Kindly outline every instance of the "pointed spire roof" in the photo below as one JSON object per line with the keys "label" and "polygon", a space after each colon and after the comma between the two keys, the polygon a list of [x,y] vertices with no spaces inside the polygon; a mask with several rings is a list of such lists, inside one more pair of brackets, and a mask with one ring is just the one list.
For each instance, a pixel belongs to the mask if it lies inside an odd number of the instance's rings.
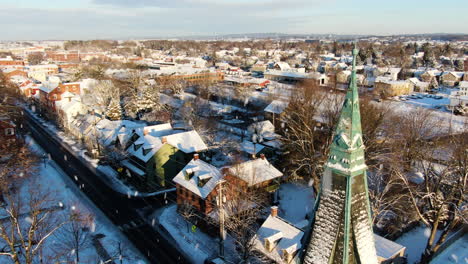
{"label": "pointed spire roof", "polygon": [[359,99],[356,74],[356,57],[358,53],[356,46],[355,46],[352,52],[353,56],[352,71],[350,82],[348,87],[343,105],[333,138],[330,150],[329,159],[327,163],[328,167],[339,173],[351,176],[355,175],[367,168],[364,161],[364,147],[362,137],[361,120],[359,106]]}

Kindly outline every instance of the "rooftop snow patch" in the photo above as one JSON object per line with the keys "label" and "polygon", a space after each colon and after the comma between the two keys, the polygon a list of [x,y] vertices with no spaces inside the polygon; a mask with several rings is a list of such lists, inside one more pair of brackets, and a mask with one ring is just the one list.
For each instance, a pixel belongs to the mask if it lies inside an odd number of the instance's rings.
{"label": "rooftop snow patch", "polygon": [[[219,180],[222,179],[222,175],[219,169],[199,159],[192,159],[184,168],[184,169],[177,174],[173,180],[174,182],[191,191],[191,192],[204,199],[209,195],[216,186]],[[196,171],[195,175],[187,181],[183,171],[190,171],[188,170]],[[205,180],[209,179],[201,188],[198,184],[199,180]]]}
{"label": "rooftop snow patch", "polygon": [[207,149],[206,145],[200,136],[196,131],[192,130],[193,131],[189,131],[175,134],[167,136],[167,141],[169,144],[186,153],[191,153],[203,151]]}
{"label": "rooftop snow patch", "polygon": [[249,161],[238,164],[230,168],[231,173],[241,179],[248,183],[249,186],[251,186],[283,176],[283,174],[265,159],[259,158],[254,160]]}

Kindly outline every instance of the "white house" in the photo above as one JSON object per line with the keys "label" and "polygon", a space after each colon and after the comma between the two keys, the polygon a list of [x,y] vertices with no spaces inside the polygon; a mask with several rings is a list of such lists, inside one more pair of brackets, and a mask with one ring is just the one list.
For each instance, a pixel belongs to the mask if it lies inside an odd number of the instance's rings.
{"label": "white house", "polygon": [[449,98],[450,98],[450,102],[449,107],[452,108],[458,106],[468,106],[468,81],[463,81],[459,83],[459,91],[452,91],[452,92]]}

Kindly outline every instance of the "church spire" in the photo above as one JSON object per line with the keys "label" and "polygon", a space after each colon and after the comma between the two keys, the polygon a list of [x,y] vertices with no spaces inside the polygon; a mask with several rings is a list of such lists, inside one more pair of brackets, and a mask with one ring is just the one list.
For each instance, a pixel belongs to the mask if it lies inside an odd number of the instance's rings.
{"label": "church spire", "polygon": [[343,106],[335,131],[330,151],[329,159],[327,165],[331,168],[345,174],[354,173],[358,173],[366,168],[364,161],[364,147],[362,137],[361,120],[359,106],[359,99],[356,74],[356,58],[358,51],[355,46],[352,53],[353,55],[352,72],[350,82],[346,94]]}
{"label": "church spire", "polygon": [[307,247],[303,262],[307,264],[378,264],[370,216],[370,208],[368,194],[364,149],[362,134],[358,90],[356,78],[356,57],[358,52],[355,47],[352,52],[353,56],[352,74],[338,122],[335,129],[328,159],[321,182],[320,198],[315,215],[311,238]]}

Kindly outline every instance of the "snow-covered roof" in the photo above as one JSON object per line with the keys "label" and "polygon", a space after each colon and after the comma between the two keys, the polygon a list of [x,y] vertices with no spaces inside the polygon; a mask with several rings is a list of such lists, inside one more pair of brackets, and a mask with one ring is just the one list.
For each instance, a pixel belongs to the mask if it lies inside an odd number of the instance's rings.
{"label": "snow-covered roof", "polygon": [[140,176],[144,176],[146,173],[142,170],[138,168],[133,164],[129,161],[127,160],[125,160],[121,162],[122,165],[129,169],[133,172]]}
{"label": "snow-covered roof", "polygon": [[[163,125],[150,126],[143,128],[137,128],[138,131],[134,132],[140,136],[132,145],[127,148],[127,152],[146,163],[164,144],[162,139],[165,138],[170,145],[186,153],[192,153],[202,151],[207,149],[207,147],[197,132],[195,131],[180,132],[175,130],[169,129],[170,124],[161,124]],[[145,129],[153,129],[146,132]],[[123,138],[121,139],[119,134],[119,140],[123,140]]]}
{"label": "snow-covered roof", "polygon": [[241,144],[241,149],[249,154],[255,154],[255,155],[259,153],[259,152],[265,148],[266,147],[260,144],[255,144],[254,146],[253,142],[244,140]]}
{"label": "snow-covered roof", "polygon": [[442,76],[446,76],[446,75],[450,74],[458,78],[462,78],[464,74],[464,72],[459,72],[449,71],[451,72],[446,71],[448,72],[444,72],[443,71]]}
{"label": "snow-covered roof", "polygon": [[274,65],[277,66],[283,71],[291,69],[290,65],[288,63],[284,62],[278,62]]}
{"label": "snow-covered roof", "polygon": [[[219,180],[222,179],[222,175],[219,169],[199,159],[192,159],[183,169],[183,170],[178,173],[173,180],[174,182],[191,191],[191,192],[204,199],[207,197],[216,186]],[[194,172],[194,175],[190,179],[186,180],[185,174],[187,171]],[[203,186],[199,186],[199,180],[208,180]]]}
{"label": "snow-covered roof", "polygon": [[[304,235],[304,232],[280,218],[276,217],[270,215],[265,221],[259,229],[256,235],[253,239],[255,239],[254,246],[258,251],[262,252],[266,256],[271,259],[278,263],[286,263],[283,259],[283,251],[289,251],[289,254],[293,255],[302,248],[301,240]],[[265,241],[266,239],[274,240],[274,248],[270,253],[265,247]]]}
{"label": "snow-covered roof", "polygon": [[164,145],[161,140],[160,138],[154,137],[150,135],[147,135],[140,137],[136,142],[127,148],[127,152],[133,156],[137,158],[146,163],[150,158],[154,156],[159,149]]}
{"label": "snow-covered roof", "polygon": [[47,93],[49,93],[53,90],[59,86],[59,83],[53,82],[45,82],[38,88],[41,90]]}
{"label": "snow-covered roof", "polygon": [[203,151],[207,149],[206,145],[198,133],[194,130],[190,131],[189,131],[170,135],[166,137],[169,144],[186,153],[190,153]]}
{"label": "snow-covered roof", "polygon": [[140,127],[136,128],[136,133],[140,136],[142,136],[146,134],[155,137],[160,137],[170,135],[174,133],[174,132],[170,123],[163,123],[165,124],[161,124],[149,126]]}
{"label": "snow-covered roof", "polygon": [[235,165],[230,168],[231,173],[237,177],[247,182],[249,186],[251,186],[283,176],[283,174],[271,164],[269,162],[267,159],[260,158],[252,160]]}
{"label": "snow-covered roof", "polygon": [[281,101],[277,100],[273,100],[264,110],[266,112],[268,112],[276,114],[280,114],[287,108],[288,104],[288,103]]}
{"label": "snow-covered roof", "polygon": [[384,259],[390,259],[394,257],[399,254],[403,250],[405,250],[405,247],[392,241],[378,235],[374,234],[375,246],[376,246],[377,256]]}
{"label": "snow-covered roof", "polygon": [[63,98],[71,98],[75,96],[75,94],[68,91],[64,92],[61,96]]}
{"label": "snow-covered roof", "polygon": [[462,88],[468,88],[468,81],[462,81],[459,83],[459,87]]}

